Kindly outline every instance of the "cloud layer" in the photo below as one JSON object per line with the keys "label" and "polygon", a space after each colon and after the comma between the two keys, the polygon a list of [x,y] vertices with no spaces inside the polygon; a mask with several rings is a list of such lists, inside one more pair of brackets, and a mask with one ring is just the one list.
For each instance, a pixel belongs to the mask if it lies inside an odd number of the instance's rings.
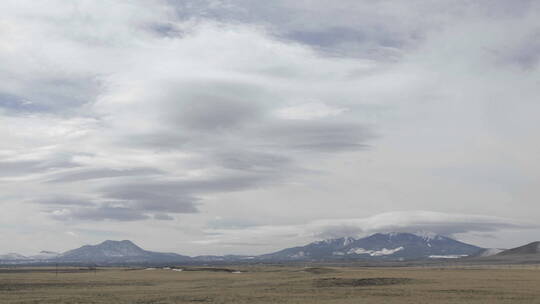
{"label": "cloud layer", "polygon": [[[533,220],[532,215],[538,213],[538,145],[533,132],[538,129],[539,63],[540,7],[535,1],[454,1],[450,2],[342,1],[337,5],[322,1],[214,1],[168,0],[105,2],[56,0],[41,4],[34,1],[4,1],[0,6],[0,188],[5,214],[0,217],[6,231],[2,246],[17,238],[13,249],[34,250],[30,231],[43,231],[34,247],[56,239],[67,247],[112,236],[135,238],[151,247],[188,253],[246,253],[318,238],[383,231],[429,230],[450,235],[468,235],[536,228],[518,224]],[[152,234],[179,240],[167,249]],[[268,247],[254,245],[260,242],[265,235]],[[499,245],[488,238],[479,241]],[[136,228],[144,221],[148,229]],[[524,235],[511,240],[525,241]]]}

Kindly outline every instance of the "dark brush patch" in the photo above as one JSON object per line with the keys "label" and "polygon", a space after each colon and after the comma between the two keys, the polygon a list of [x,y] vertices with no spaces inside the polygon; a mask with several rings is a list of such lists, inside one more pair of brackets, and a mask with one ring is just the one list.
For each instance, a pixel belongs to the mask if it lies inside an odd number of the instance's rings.
{"label": "dark brush patch", "polygon": [[340,278],[322,278],[314,281],[314,287],[353,287],[376,286],[382,286],[404,284],[411,283],[414,279],[404,278],[364,278],[360,279]]}

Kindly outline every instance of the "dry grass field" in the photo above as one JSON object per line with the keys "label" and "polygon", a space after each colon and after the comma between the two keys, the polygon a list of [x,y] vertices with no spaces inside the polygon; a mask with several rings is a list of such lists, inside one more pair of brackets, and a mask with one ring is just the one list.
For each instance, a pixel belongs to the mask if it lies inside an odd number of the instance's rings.
{"label": "dry grass field", "polygon": [[57,275],[54,268],[0,268],[0,303],[202,303],[365,303],[540,303],[540,269],[536,266],[514,268],[502,266],[493,267],[435,268],[409,268],[315,267],[309,268],[286,266],[238,266],[242,273],[234,273],[201,268],[185,271],[108,268],[91,271],[63,268]]}

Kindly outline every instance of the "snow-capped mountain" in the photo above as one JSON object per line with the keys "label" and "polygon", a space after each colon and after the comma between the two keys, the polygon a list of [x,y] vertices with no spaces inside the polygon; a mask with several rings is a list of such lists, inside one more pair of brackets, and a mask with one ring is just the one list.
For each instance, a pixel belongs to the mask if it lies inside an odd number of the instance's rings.
{"label": "snow-capped mountain", "polygon": [[417,234],[405,233],[379,233],[360,239],[356,239],[348,237],[315,242],[304,246],[285,249],[274,253],[260,256],[260,258],[270,260],[321,260],[344,259],[384,259],[388,260],[417,259],[429,258],[433,259],[442,258],[456,258],[474,255],[481,251],[482,248],[464,243],[444,236],[430,233],[421,233]]}

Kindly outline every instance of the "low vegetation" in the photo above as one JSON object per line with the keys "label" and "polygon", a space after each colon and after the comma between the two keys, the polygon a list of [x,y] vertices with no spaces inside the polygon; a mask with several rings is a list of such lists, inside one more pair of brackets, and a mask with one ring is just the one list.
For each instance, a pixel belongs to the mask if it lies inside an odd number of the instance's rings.
{"label": "low vegetation", "polygon": [[124,268],[104,268],[93,270],[82,268],[4,268],[0,270],[0,298],[2,303],[173,303],[311,303],[471,303],[540,303],[540,269],[534,265],[525,266],[441,267],[338,267],[322,266],[306,267],[284,266],[258,266],[234,266],[223,268],[186,267],[184,271],[172,271],[183,267],[130,269]]}

